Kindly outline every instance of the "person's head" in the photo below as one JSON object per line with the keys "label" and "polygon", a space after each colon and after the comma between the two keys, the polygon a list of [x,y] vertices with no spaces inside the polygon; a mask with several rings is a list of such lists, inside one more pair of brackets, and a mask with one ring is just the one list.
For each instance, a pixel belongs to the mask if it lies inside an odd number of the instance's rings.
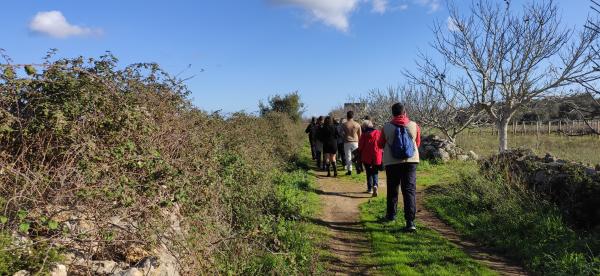
{"label": "person's head", "polygon": [[365,120],[371,120],[370,116],[368,115],[367,115],[362,119]]}
{"label": "person's head", "polygon": [[319,116],[317,120],[318,125],[319,124],[322,124],[324,119],[323,116]]}
{"label": "person's head", "polygon": [[317,118],[313,117],[311,119],[311,124],[315,124],[316,123],[316,119]]}
{"label": "person's head", "polygon": [[392,114],[393,116],[397,116],[404,115],[406,112],[404,105],[403,105],[400,103],[396,103],[392,105]]}
{"label": "person's head", "polygon": [[362,124],[362,128],[365,129],[369,128],[373,128],[374,126],[371,120],[363,120]]}
{"label": "person's head", "polygon": [[332,118],[329,116],[327,116],[324,121],[324,125],[327,126],[333,125],[332,124]]}
{"label": "person's head", "polygon": [[347,112],[347,119],[349,120],[353,119],[354,115],[354,111],[351,110]]}
{"label": "person's head", "polygon": [[333,119],[334,126],[335,125],[337,125],[341,122],[337,119]]}

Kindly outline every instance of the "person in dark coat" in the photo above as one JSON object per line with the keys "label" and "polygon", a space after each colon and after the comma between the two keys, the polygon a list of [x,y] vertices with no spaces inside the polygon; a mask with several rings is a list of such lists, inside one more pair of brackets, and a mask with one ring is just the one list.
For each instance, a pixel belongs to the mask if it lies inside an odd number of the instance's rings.
{"label": "person in dark coat", "polygon": [[338,150],[337,137],[338,139],[338,132],[336,128],[333,124],[331,117],[327,116],[324,121],[323,127],[320,130],[318,135],[319,139],[323,145],[323,152],[325,156],[326,164],[327,176],[331,176],[331,168],[333,165],[334,176],[337,176],[336,158],[336,154]]}
{"label": "person in dark coat", "polygon": [[324,165],[323,163],[322,165],[322,150],[323,146],[318,136],[318,132],[319,133],[323,123],[323,117],[319,116],[316,122],[316,123],[311,130],[311,136],[313,140],[315,149],[315,158],[317,167],[321,169]]}
{"label": "person in dark coat", "polygon": [[313,128],[317,127],[316,126],[316,118],[314,117],[313,116],[310,123],[305,130],[305,133],[308,134],[309,141],[310,145],[312,160],[316,160],[316,150],[315,152],[316,147],[312,132],[313,132]]}

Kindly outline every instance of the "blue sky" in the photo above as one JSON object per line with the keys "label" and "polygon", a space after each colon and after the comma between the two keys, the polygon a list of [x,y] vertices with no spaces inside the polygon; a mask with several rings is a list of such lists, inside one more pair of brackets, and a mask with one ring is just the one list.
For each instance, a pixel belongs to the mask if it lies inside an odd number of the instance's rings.
{"label": "blue sky", "polygon": [[[428,44],[433,38],[430,28],[434,21],[447,22],[446,0],[280,0],[128,1],[9,0],[4,2],[0,11],[0,46],[18,63],[38,63],[49,48],[59,48],[59,56],[99,56],[109,49],[125,64],[136,62],[157,62],[170,72],[177,73],[192,65],[182,76],[196,76],[187,82],[192,92],[192,100],[195,105],[208,111],[221,110],[228,112],[243,110],[252,112],[257,110],[258,101],[272,95],[298,90],[307,108],[307,115],[323,114],[343,102],[350,96],[358,96],[373,88],[382,88],[402,82],[402,69],[413,67],[415,56],[419,49],[430,52]],[[589,11],[589,0],[557,0],[563,12],[564,23],[570,26],[582,26]],[[469,1],[457,0],[459,8],[467,11]],[[512,0],[517,4],[527,0]]]}

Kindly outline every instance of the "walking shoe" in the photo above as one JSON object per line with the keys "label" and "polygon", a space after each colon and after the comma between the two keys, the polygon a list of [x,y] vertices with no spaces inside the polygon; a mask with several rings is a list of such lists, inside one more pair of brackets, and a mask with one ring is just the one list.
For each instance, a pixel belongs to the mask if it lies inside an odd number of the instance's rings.
{"label": "walking shoe", "polygon": [[372,197],[377,197],[378,195],[378,189],[376,185],[374,188],[373,186],[373,192]]}
{"label": "walking shoe", "polygon": [[353,174],[352,173],[351,171],[347,171],[346,174],[347,175],[349,176]]}
{"label": "walking shoe", "polygon": [[407,232],[416,232],[416,230],[417,230],[415,225],[414,222],[410,221],[409,221],[404,229],[406,233]]}
{"label": "walking shoe", "polygon": [[369,189],[365,192],[371,194],[373,191],[370,189]]}

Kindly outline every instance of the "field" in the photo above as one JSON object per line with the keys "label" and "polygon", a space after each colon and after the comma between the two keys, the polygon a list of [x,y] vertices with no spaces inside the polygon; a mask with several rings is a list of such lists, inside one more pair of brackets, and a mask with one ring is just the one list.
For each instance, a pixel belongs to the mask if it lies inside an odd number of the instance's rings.
{"label": "field", "polygon": [[[535,153],[542,156],[547,153],[551,153],[555,157],[562,159],[581,162],[593,165],[600,164],[600,137],[588,135],[586,136],[570,136],[553,134],[549,135],[545,134],[541,135],[529,134],[525,135],[521,134],[513,135],[509,132],[509,148],[517,148],[519,147],[532,149]],[[457,138],[457,145],[467,150],[472,150],[482,156],[488,156],[498,152],[498,136],[492,134],[488,128],[481,132],[475,131],[471,133],[463,132]]]}

